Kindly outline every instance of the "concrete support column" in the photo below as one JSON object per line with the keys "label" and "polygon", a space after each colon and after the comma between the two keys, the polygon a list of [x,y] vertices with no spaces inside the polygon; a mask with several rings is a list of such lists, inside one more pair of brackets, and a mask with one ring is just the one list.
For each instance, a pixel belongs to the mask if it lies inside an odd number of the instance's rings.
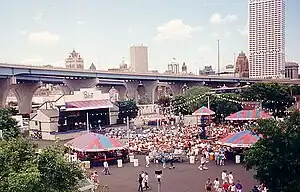
{"label": "concrete support column", "polygon": [[19,110],[20,115],[21,114],[30,114],[32,111],[32,100],[33,96],[37,89],[41,87],[42,83],[40,82],[38,83],[24,83],[20,84],[12,85],[12,88],[11,88],[14,93],[16,98],[17,98]]}
{"label": "concrete support column", "polygon": [[98,78],[95,78],[91,79],[65,79],[64,82],[72,91],[78,91],[83,88],[93,88],[99,83],[99,79]]}
{"label": "concrete support column", "polygon": [[136,101],[137,101],[137,89],[139,85],[139,81],[127,81],[129,82],[125,82],[124,84],[126,88],[126,95],[128,99],[132,99]]}
{"label": "concrete support column", "polygon": [[179,95],[181,92],[182,88],[184,84],[182,83],[173,83],[169,84],[169,86],[172,91],[174,96]]}
{"label": "concrete support column", "polygon": [[63,93],[63,94],[68,95],[69,95],[73,92],[72,91],[67,85],[61,85],[59,86],[61,90]]}
{"label": "concrete support column", "polygon": [[5,106],[6,104],[6,100],[8,95],[11,88],[11,80],[9,79],[0,79],[0,108],[6,107]]}
{"label": "concrete support column", "polygon": [[122,85],[118,85],[114,86],[115,88],[115,90],[116,88],[119,94],[119,99],[121,100],[126,98],[126,87]]}
{"label": "concrete support column", "polygon": [[158,87],[158,82],[156,81],[146,81],[142,82],[142,83],[145,88],[145,94],[147,94],[147,98],[149,99],[150,103],[150,104],[154,104],[155,100],[155,92],[157,85]]}

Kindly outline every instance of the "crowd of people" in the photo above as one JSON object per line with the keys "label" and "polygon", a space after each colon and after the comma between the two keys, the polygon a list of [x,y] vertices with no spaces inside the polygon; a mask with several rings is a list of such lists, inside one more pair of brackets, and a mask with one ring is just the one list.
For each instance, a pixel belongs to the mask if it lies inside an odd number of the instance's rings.
{"label": "crowd of people", "polygon": [[[105,133],[107,136],[123,140],[129,143],[129,151],[145,155],[145,161],[146,167],[149,167],[152,162],[156,164],[162,163],[162,167],[166,168],[167,161],[169,164],[171,169],[175,168],[174,164],[174,154],[183,154],[188,158],[191,156],[195,157],[195,161],[200,161],[199,170],[206,170],[209,168],[207,164],[209,160],[214,161],[217,166],[224,166],[228,157],[228,153],[231,153],[233,149],[229,147],[218,145],[215,141],[227,136],[229,134],[245,130],[247,124],[236,126],[229,124],[218,125],[212,124],[206,127],[206,133],[209,138],[207,139],[200,138],[201,132],[199,126],[193,125],[164,126],[160,127],[154,126],[150,128],[139,129],[133,130],[129,135],[127,131],[121,130],[111,130]],[[221,175],[221,179],[217,178],[213,181],[209,178],[205,184],[205,189],[207,192],[211,191],[222,192],[242,192],[243,186],[239,180],[235,181],[233,172],[222,171]],[[148,173],[143,171],[138,177],[138,191],[149,190],[149,178]],[[265,186],[261,185],[253,188],[253,192],[266,192]],[[171,153],[167,158],[163,155],[160,159],[154,158],[150,155],[154,153],[161,154]],[[107,170],[105,173],[110,174]]]}

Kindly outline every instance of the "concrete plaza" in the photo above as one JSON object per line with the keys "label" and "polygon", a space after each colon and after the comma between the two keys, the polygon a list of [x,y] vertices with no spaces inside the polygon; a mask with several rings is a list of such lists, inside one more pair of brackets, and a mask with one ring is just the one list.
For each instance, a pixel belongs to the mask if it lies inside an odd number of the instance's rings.
{"label": "concrete plaza", "polygon": [[[232,162],[228,162],[228,164],[224,166],[216,166],[213,162],[209,163],[208,167],[209,169],[205,171],[201,171],[197,168],[200,163],[193,164],[189,164],[190,163],[186,162],[181,163],[175,163],[176,168],[172,170],[168,169],[163,169],[163,174],[161,192],[204,192],[204,185],[208,177],[213,181],[217,177],[221,180],[221,172],[224,170],[234,173],[235,181],[240,180],[243,186],[243,191],[250,191],[256,182],[254,180],[251,172],[247,172],[240,164],[235,164]],[[158,168],[153,164],[148,168],[146,168],[145,165],[144,157],[138,156],[140,165],[139,167],[133,167],[133,163],[129,163],[123,164],[123,168],[119,168],[116,166],[110,166],[111,176],[106,176],[101,173],[103,167],[96,168],[93,170],[97,170],[100,178],[100,184],[109,186],[110,192],[132,192],[137,191],[138,183],[138,174],[142,171],[146,171],[149,175],[149,184],[151,188],[150,191],[158,191],[158,187],[157,180],[155,177],[154,171]],[[161,163],[158,169],[162,169]]]}

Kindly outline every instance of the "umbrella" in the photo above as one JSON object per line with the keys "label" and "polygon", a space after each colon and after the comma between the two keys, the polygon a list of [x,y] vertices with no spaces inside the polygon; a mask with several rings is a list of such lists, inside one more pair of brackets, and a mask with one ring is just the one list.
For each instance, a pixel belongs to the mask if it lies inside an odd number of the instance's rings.
{"label": "umbrella", "polygon": [[214,115],[215,113],[215,112],[204,106],[202,106],[202,107],[196,110],[196,111],[192,114],[196,116],[209,115]]}
{"label": "umbrella", "polygon": [[116,139],[110,138],[101,134],[95,133],[86,133],[71,140],[65,144],[65,146],[80,152],[96,152],[113,150],[117,150],[124,149],[122,142]]}
{"label": "umbrella", "polygon": [[250,147],[259,140],[260,137],[252,132],[248,130],[244,131],[242,131],[240,132],[234,133],[224,138],[219,141],[216,142],[219,144],[224,145],[232,147]]}
{"label": "umbrella", "polygon": [[252,110],[242,110],[233,114],[232,114],[224,119],[227,120],[234,121],[249,120],[266,119],[272,118],[272,116],[265,112],[259,109],[254,109]]}

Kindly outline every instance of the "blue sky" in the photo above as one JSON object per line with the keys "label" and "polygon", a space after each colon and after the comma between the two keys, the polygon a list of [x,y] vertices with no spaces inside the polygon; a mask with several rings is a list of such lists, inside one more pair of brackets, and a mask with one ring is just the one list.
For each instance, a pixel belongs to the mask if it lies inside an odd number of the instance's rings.
{"label": "blue sky", "polygon": [[[220,50],[221,66],[233,63],[233,54],[242,51],[247,52],[247,34],[248,0],[153,0],[149,1],[143,0],[45,0],[28,0],[24,1],[14,0],[7,1],[0,0],[0,22],[1,26],[0,47],[0,62],[24,64],[51,64],[57,66],[64,66],[64,59],[73,48],[80,52],[85,61],[85,68],[94,62],[98,69],[104,69],[117,67],[121,61],[123,56],[129,64],[129,45],[142,44],[149,46],[149,67],[153,69],[166,70],[167,64],[174,56],[178,61],[187,63],[189,71],[194,72],[205,65],[212,65],[216,68],[217,58],[217,39],[220,39]],[[299,35],[300,27],[299,23],[300,13],[298,9],[300,5],[300,0],[287,0],[286,5],[286,56],[288,60],[300,61]]]}

